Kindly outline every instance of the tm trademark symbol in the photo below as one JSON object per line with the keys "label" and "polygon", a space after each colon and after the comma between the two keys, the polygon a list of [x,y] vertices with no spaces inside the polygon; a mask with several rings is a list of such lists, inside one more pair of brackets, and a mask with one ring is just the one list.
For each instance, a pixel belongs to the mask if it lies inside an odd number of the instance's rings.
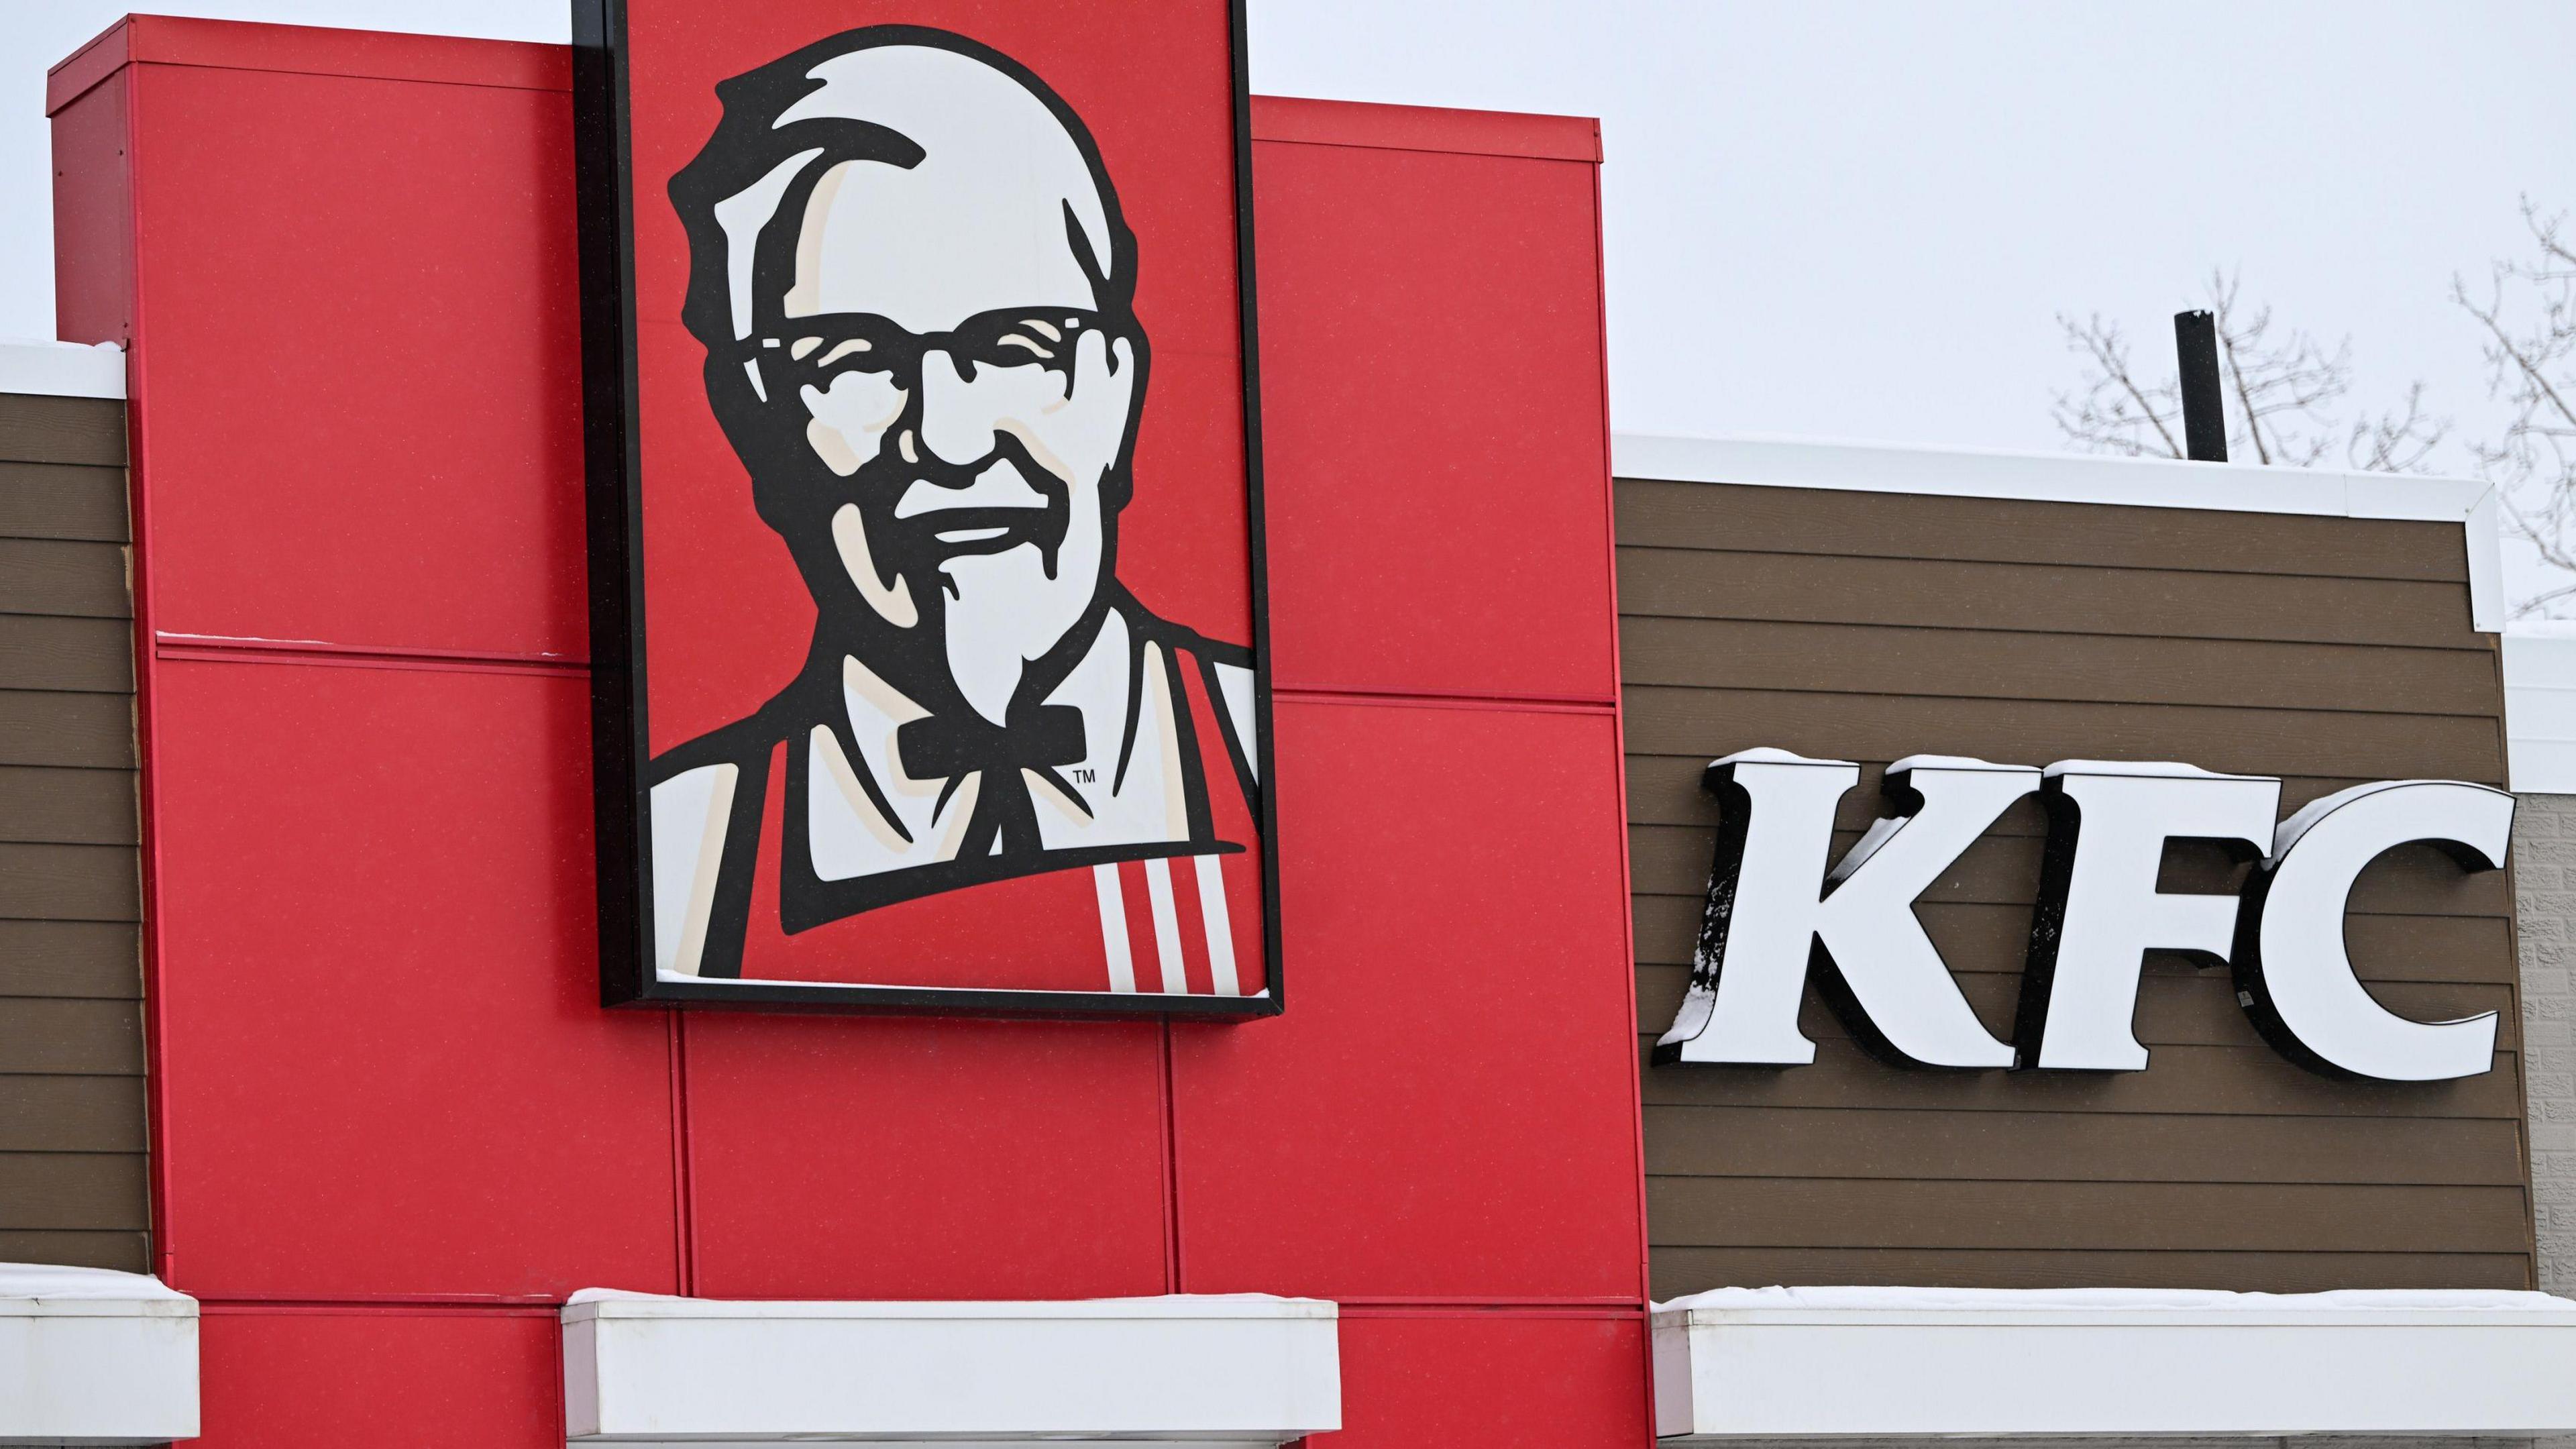
{"label": "tm trademark symbol", "polygon": [[1071,771],[1072,778],[1075,782],[1085,784],[1095,783],[1096,779],[1095,769],[1090,768],[1078,768]]}

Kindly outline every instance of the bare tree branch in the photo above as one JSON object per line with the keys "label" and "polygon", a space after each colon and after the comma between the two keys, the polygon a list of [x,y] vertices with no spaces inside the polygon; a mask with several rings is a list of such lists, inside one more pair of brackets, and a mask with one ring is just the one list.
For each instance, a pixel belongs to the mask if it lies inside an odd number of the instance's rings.
{"label": "bare tree branch", "polygon": [[[2472,295],[2464,279],[2453,277],[2453,301],[2484,330],[2489,394],[2507,405],[2509,416],[2499,436],[2473,442],[2470,448],[2483,474],[2494,482],[2507,523],[2553,568],[2576,575],[2576,456],[2576,405],[2576,245],[2567,238],[2565,213],[2543,216],[2526,196],[2521,210],[2537,256],[2531,261],[2502,261],[2492,264],[2484,301]],[[2529,616],[2576,592],[2575,583],[2520,601],[2515,615]]]}
{"label": "bare tree branch", "polygon": [[[2272,308],[2242,304],[2238,277],[2215,268],[2206,281],[2206,299],[2219,345],[2231,454],[2265,465],[2315,466],[2341,445],[2351,466],[2372,471],[2419,472],[2448,433],[2449,423],[2425,412],[2423,384],[2412,385],[2402,409],[2343,421],[2331,409],[2351,392],[2353,369],[2349,338],[2329,349],[2308,333],[2292,327],[2276,338]],[[2185,457],[2188,450],[2175,438],[2180,409],[2177,384],[2146,385],[2138,379],[2117,326],[2095,315],[2081,326],[2062,314],[2057,318],[2071,348],[2090,361],[2082,393],[2055,393],[2054,419],[2067,442],[2088,451]]]}
{"label": "bare tree branch", "polygon": [[2052,413],[2061,433],[2090,451],[2181,458],[2187,455],[2173,433],[2180,421],[2179,389],[2171,384],[2150,387],[2140,383],[2131,364],[2127,344],[2117,325],[2095,314],[2080,325],[2062,313],[2057,317],[2070,349],[2088,356],[2091,364],[2086,390],[2080,397],[2064,392],[2055,393]]}

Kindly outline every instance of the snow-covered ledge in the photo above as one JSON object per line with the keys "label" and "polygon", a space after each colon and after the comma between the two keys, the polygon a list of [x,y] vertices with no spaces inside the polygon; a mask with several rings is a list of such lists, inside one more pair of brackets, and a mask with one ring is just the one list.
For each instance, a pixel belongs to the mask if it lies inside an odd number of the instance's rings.
{"label": "snow-covered ledge", "polygon": [[1336,1304],[1326,1301],[1243,1295],[1030,1302],[746,1302],[652,1296],[593,1289],[574,1294],[562,1313],[567,1438],[573,1444],[751,1445],[829,1443],[941,1446],[1148,1440],[1172,1448],[1275,1445],[1341,1427]]}
{"label": "snow-covered ledge", "polygon": [[0,1445],[142,1445],[192,1438],[198,1434],[198,1304],[149,1275],[50,1265],[0,1264]]}
{"label": "snow-covered ledge", "polygon": [[1865,1287],[1723,1289],[1658,1305],[1651,1318],[1658,1436],[1667,1441],[1824,1436],[2073,1436],[2354,1434],[2519,1435],[2576,1431],[2576,1302],[2533,1292],[2354,1291],[2296,1295],[2136,1290],[1949,1290]]}

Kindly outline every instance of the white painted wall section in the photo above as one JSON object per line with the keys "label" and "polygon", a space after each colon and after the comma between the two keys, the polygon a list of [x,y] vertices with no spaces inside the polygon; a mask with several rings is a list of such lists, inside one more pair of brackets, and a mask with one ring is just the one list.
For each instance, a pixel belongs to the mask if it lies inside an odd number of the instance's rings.
{"label": "white painted wall section", "polygon": [[1724,1289],[1659,1305],[1651,1316],[1658,1437],[1666,1442],[1829,1436],[2285,1435],[2290,1434],[2525,1435],[2576,1430],[2576,1302],[2537,1293],[2372,1291],[2282,1295],[2136,1290],[1950,1290],[1853,1287]]}
{"label": "white painted wall section", "polygon": [[50,1265],[0,1264],[0,1445],[143,1445],[193,1438],[199,1431],[198,1304],[149,1275]]}
{"label": "white painted wall section", "polygon": [[1056,1302],[732,1302],[583,1290],[562,1310],[567,1437],[571,1444],[736,1446],[821,1443],[946,1446],[1150,1440],[1171,1449],[1277,1445],[1341,1427],[1336,1304],[1250,1294]]}
{"label": "white painted wall section", "polygon": [[114,344],[88,346],[66,342],[0,339],[0,394],[83,397],[121,399],[126,395],[125,354]]}

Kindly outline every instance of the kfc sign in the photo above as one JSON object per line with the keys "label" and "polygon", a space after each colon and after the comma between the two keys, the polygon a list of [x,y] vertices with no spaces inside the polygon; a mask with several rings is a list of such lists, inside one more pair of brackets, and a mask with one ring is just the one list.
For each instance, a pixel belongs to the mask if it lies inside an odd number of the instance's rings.
{"label": "kfc sign", "polygon": [[1071,7],[1010,0],[583,0],[577,4],[598,832],[605,998],[932,1010],[1266,1014],[1280,1009],[1269,805],[1269,751],[1241,15],[1224,0],[1107,0]]}
{"label": "kfc sign", "polygon": [[[1858,1040],[1879,1055],[1915,1067],[2136,1071],[2148,1064],[2131,1026],[2144,952],[2174,950],[2233,968],[2240,1003],[2262,1035],[2292,1060],[2331,1075],[2414,1081],[2476,1076],[2492,1067],[2496,1014],[2431,1024],[2405,1019],[2381,1007],[2355,977],[2342,935],[2347,898],[2362,869],[2387,849],[2431,842],[2471,871],[2501,867],[2509,839],[2514,797],[2489,787],[2437,780],[2360,785],[2317,800],[2276,825],[2280,779],[2216,774],[2187,765],[2073,760],[2037,768],[1942,756],[1911,756],[1888,767],[1883,789],[1892,810],[1827,870],[1836,802],[1859,781],[1858,765],[1757,748],[1714,761],[1703,780],[1724,810],[1691,983],[1676,1020],[1655,1049],[1658,1063],[1807,1064],[1815,1055],[1796,1018],[1809,975]],[[1996,1039],[1973,1013],[1911,905],[2010,805],[2037,791],[2050,821],[2013,1043]],[[2258,863],[2241,896],[2165,893],[2156,888],[2168,840],[2213,840]]]}

